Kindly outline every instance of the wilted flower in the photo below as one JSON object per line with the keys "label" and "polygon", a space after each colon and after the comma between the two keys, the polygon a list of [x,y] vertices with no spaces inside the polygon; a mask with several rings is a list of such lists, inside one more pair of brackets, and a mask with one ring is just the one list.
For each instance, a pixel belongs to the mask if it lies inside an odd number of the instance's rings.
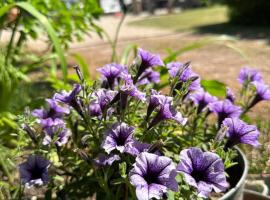
{"label": "wilted flower", "polygon": [[189,81],[191,81],[188,87],[189,92],[192,91],[200,90],[201,88],[199,75],[198,75],[192,71],[188,62],[188,66],[181,64],[183,63],[177,62],[172,62],[168,64],[167,63],[168,70],[169,68],[169,73],[171,77],[175,77],[178,76],[178,81],[174,89],[176,89],[178,90],[182,88],[184,83],[186,83]]}
{"label": "wilted flower", "polygon": [[48,119],[46,124],[43,128],[45,135],[44,139],[43,140],[43,145],[47,145],[51,143],[52,142],[54,142],[55,145],[59,146],[59,147],[68,142],[68,139],[70,135],[70,131],[65,127],[65,123],[60,119],[54,119],[56,120]]}
{"label": "wilted flower", "polygon": [[226,99],[222,101],[217,101],[209,104],[209,110],[217,114],[218,118],[218,125],[220,126],[224,119],[227,118],[239,117],[240,116],[242,112],[241,107],[235,105],[230,101]]}
{"label": "wilted flower", "polygon": [[109,155],[103,154],[99,154],[97,158],[95,159],[94,160],[94,161],[97,166],[107,166],[107,165],[111,166],[115,161],[119,161],[121,159],[119,155],[115,155],[113,154]]}
{"label": "wilted flower", "polygon": [[172,104],[173,103],[164,102],[164,104],[159,106],[161,107],[160,108],[156,116],[154,117],[149,126],[148,129],[150,129],[154,126],[160,122],[164,120],[173,120],[180,124],[185,125],[187,121],[187,118],[183,118],[182,114],[181,113],[176,111]]}
{"label": "wilted flower", "polygon": [[55,99],[74,108],[76,110],[80,109],[78,107],[78,99],[77,101],[76,97],[80,92],[82,88],[81,89],[81,85],[77,84],[75,84],[72,91],[70,92],[63,91],[62,93],[57,93],[54,95],[54,99]]}
{"label": "wilted flower", "polygon": [[227,99],[233,103],[234,103],[234,102],[236,98],[232,91],[231,91],[229,87],[226,87],[226,99]]}
{"label": "wilted flower", "polygon": [[255,69],[247,68],[242,68],[240,72],[238,77],[238,81],[242,84],[246,82],[258,81],[262,81],[262,77],[260,73]]}
{"label": "wilted flower", "polygon": [[154,71],[150,68],[149,68],[145,70],[139,78],[137,84],[138,85],[143,85],[151,83],[159,83],[160,81],[160,74],[158,72]]}
{"label": "wilted flower", "polygon": [[51,119],[62,118],[65,114],[69,114],[69,109],[65,107],[60,106],[57,102],[56,100],[52,99],[46,99],[47,102],[49,106],[48,110],[42,109],[35,109],[32,113],[32,115],[39,118],[43,124],[46,123],[46,119],[51,118]]}
{"label": "wilted flower", "polygon": [[155,90],[153,90],[152,88],[151,93],[149,100],[149,103],[147,111],[147,117],[145,118],[149,119],[148,118],[154,110],[156,108],[159,106],[164,105],[166,103],[171,103],[173,99],[172,97],[166,96],[161,94]]}
{"label": "wilted flower", "polygon": [[168,189],[175,191],[179,190],[178,189],[178,185],[175,179],[176,174],[175,167],[171,159],[167,157],[163,156],[159,156],[151,153],[143,152],[137,157],[132,169],[131,169],[129,173],[130,183],[136,187],[136,195],[139,200],[149,200],[153,198],[160,199],[167,193]]}
{"label": "wilted flower", "polygon": [[124,66],[114,63],[110,64],[107,64],[101,68],[98,68],[97,71],[99,71],[102,75],[103,76],[102,79],[104,79],[103,84],[105,87],[106,88],[114,89],[114,87],[117,83],[117,79],[120,78],[121,78],[122,73],[127,73],[127,69]]}
{"label": "wilted flower", "polygon": [[123,123],[117,123],[113,125],[110,129],[105,132],[105,137],[103,142],[101,146],[108,154],[115,149],[121,152],[121,153],[125,152],[128,145],[133,142],[134,138],[133,140],[134,127],[131,127],[127,125],[128,124],[121,122]]}
{"label": "wilted flower", "polygon": [[32,155],[28,157],[27,161],[19,165],[20,178],[23,184],[28,188],[34,185],[44,185],[48,183],[49,181],[49,177],[48,170],[50,163],[49,161],[45,159],[41,156],[36,155]]}
{"label": "wilted flower", "polygon": [[200,91],[197,91],[189,95],[188,98],[196,105],[197,105],[198,109],[197,107],[197,113],[201,113],[203,110],[203,109],[207,107],[209,103],[211,103],[217,101],[217,98],[209,94],[209,93],[202,90],[198,90]]}
{"label": "wilted flower", "polygon": [[224,165],[221,159],[217,154],[210,152],[204,152],[198,148],[194,147],[188,149],[182,150],[180,154],[180,162],[176,168],[180,172],[184,175],[185,181],[190,185],[196,188],[200,197],[207,198],[212,190],[213,190],[217,193],[225,191],[229,186],[226,180],[224,168]]}
{"label": "wilted flower", "polygon": [[134,82],[137,82],[138,78],[144,73],[146,69],[151,68],[157,66],[163,66],[164,64],[159,55],[156,55],[144,50],[140,48],[138,50],[137,56],[140,58],[141,62],[139,67],[138,70],[137,74],[134,80]]}
{"label": "wilted flower", "polygon": [[258,138],[260,133],[259,132],[256,126],[247,124],[243,121],[237,118],[228,118],[223,121],[223,125],[227,127],[228,127],[226,134],[226,135],[228,138],[228,140],[225,146],[225,148],[230,148],[240,143],[247,144],[249,144],[255,147],[258,147],[259,145]]}
{"label": "wilted flower", "polygon": [[255,105],[259,102],[265,100],[270,100],[270,91],[269,86],[265,84],[262,82],[255,81],[251,83],[255,88],[256,90],[255,96],[253,97],[252,101],[249,106],[249,108],[253,107]]}

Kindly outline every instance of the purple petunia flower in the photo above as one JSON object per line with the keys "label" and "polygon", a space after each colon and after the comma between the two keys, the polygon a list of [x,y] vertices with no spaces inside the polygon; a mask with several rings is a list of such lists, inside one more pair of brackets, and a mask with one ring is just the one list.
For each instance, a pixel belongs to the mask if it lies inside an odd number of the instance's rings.
{"label": "purple petunia flower", "polygon": [[234,103],[234,102],[236,98],[232,91],[231,91],[229,87],[226,87],[226,99],[227,99],[233,103]]}
{"label": "purple petunia flower", "polygon": [[255,69],[249,68],[242,68],[240,72],[238,77],[238,81],[242,84],[246,82],[258,81],[262,81],[262,77],[260,73]]}
{"label": "purple petunia flower", "polygon": [[28,188],[32,187],[31,186],[39,185],[44,185],[48,183],[49,181],[49,177],[48,170],[50,163],[49,161],[45,159],[41,156],[36,155],[32,155],[28,157],[27,161],[19,165],[19,168],[20,178],[23,184]]}
{"label": "purple petunia flower", "polygon": [[158,199],[162,199],[163,195],[167,193],[168,189],[170,189],[174,191],[178,191],[178,185],[175,179],[176,174],[175,167],[171,159],[167,157],[163,156],[159,156],[151,153],[143,152],[136,159],[136,161],[133,166],[129,173],[130,183],[136,187],[136,195],[139,200],[149,200],[153,198]]}
{"label": "purple petunia flower", "polygon": [[138,70],[136,77],[134,80],[135,84],[136,83],[138,79],[143,73],[144,72],[149,68],[151,68],[155,66],[164,66],[164,64],[159,55],[156,55],[144,50],[140,48],[138,50],[137,56],[141,59],[141,63]]}
{"label": "purple petunia flower", "polygon": [[138,85],[143,85],[153,83],[159,83],[160,81],[160,74],[158,72],[154,71],[150,68],[149,68],[145,70],[139,78],[137,84]]}
{"label": "purple petunia flower", "polygon": [[33,116],[38,117],[41,121],[41,123],[45,123],[46,119],[51,118],[51,119],[62,118],[65,114],[69,114],[69,109],[65,107],[60,107],[62,106],[58,105],[57,101],[53,99],[46,99],[47,102],[49,106],[48,110],[42,109],[35,109],[32,113]]}
{"label": "purple petunia flower", "polygon": [[94,102],[89,105],[89,110],[90,114],[89,112],[90,116],[92,116],[101,117],[102,115],[102,111],[99,104],[95,102]]}
{"label": "purple petunia flower", "polygon": [[111,129],[107,130],[105,133],[105,137],[103,142],[101,146],[108,154],[115,149],[121,152],[121,153],[126,152],[128,145],[134,141],[133,136],[134,131],[134,127],[131,127],[127,125],[128,124],[121,122],[123,123],[117,123],[113,125]]}
{"label": "purple petunia flower", "polygon": [[124,73],[127,73],[127,69],[124,66],[114,63],[110,64],[107,64],[101,68],[98,68],[97,71],[98,71],[102,74],[103,84],[105,87],[106,88],[114,89],[114,88],[117,83],[117,79],[122,77],[123,72]]}
{"label": "purple petunia flower", "polygon": [[210,103],[217,101],[217,98],[209,94],[209,93],[202,90],[198,90],[200,91],[196,91],[196,92],[189,95],[188,98],[189,99],[196,105],[198,106],[197,111],[197,113],[201,113],[208,105]]}
{"label": "purple petunia flower", "polygon": [[176,111],[172,104],[173,103],[168,102],[164,102],[164,104],[159,106],[161,107],[160,108],[156,116],[154,117],[149,126],[148,129],[150,129],[154,126],[158,124],[160,122],[164,120],[173,120],[180,124],[185,125],[187,121],[187,118],[183,118],[182,114],[181,113]]}
{"label": "purple petunia flower", "polygon": [[102,166],[107,166],[107,165],[111,166],[115,161],[119,161],[121,159],[119,155],[113,155],[99,154],[97,158],[95,159],[94,160],[94,161],[96,165],[101,167]]}
{"label": "purple petunia flower", "polygon": [[94,92],[92,97],[90,97],[95,99],[91,102],[91,103],[89,107],[90,109],[90,115],[93,116],[98,116],[102,115],[102,114],[106,109],[107,111],[108,106],[112,101],[116,95],[118,93],[115,91],[104,89],[99,89],[95,92]]}
{"label": "purple petunia flower", "polygon": [[59,101],[64,103],[72,107],[76,107],[77,105],[77,101],[76,96],[80,93],[81,89],[82,89],[80,84],[75,84],[72,91],[70,92],[68,92],[64,91],[60,93],[56,93],[53,98],[54,99],[59,100]]}
{"label": "purple petunia flower", "polygon": [[126,148],[125,152],[130,154],[134,156],[138,156],[139,154],[143,152],[148,151],[151,146],[150,144],[146,143],[142,143],[139,141],[134,139],[134,140],[127,145]]}
{"label": "purple petunia flower", "polygon": [[151,92],[150,98],[149,99],[149,103],[147,111],[147,116],[146,118],[148,119],[153,111],[155,111],[153,110],[159,106],[164,105],[166,103],[171,103],[173,99],[173,98],[168,96],[162,95],[158,92],[157,91],[152,89]]}
{"label": "purple petunia flower", "polygon": [[255,81],[251,83],[255,88],[256,89],[256,93],[253,99],[252,100],[251,105],[250,103],[249,108],[253,107],[255,105],[259,102],[265,100],[270,100],[270,91],[269,86],[265,84],[262,82]]}
{"label": "purple petunia flower", "polygon": [[227,118],[223,121],[223,125],[227,127],[228,127],[226,134],[226,135],[228,138],[228,140],[225,146],[226,150],[228,148],[234,147],[233,146],[238,144],[241,143],[245,144],[249,144],[255,147],[258,147],[259,145],[258,138],[260,133],[259,132],[256,126],[247,124],[243,121],[237,118]]}
{"label": "purple petunia flower", "polygon": [[96,101],[95,102],[99,104],[101,109],[101,110],[105,110],[108,105],[109,105],[116,95],[118,93],[115,91],[103,89],[98,89],[95,93],[94,91],[94,96],[96,99]]}
{"label": "purple petunia flower", "polygon": [[196,188],[198,192],[198,196],[205,198],[209,197],[209,193],[213,190],[217,193],[225,191],[229,186],[226,180],[225,174],[224,165],[221,159],[217,154],[210,152],[204,152],[198,148],[194,147],[188,149],[182,150],[180,154],[180,162],[176,168],[180,172],[184,175],[185,181],[190,185]]}
{"label": "purple petunia flower", "polygon": [[189,86],[188,85],[189,92],[192,91],[200,90],[201,88],[199,75],[198,75],[192,71],[190,65],[186,66],[179,62],[172,62],[168,64],[167,63],[168,70],[169,68],[169,73],[171,77],[175,77],[178,76],[178,82],[174,89],[176,89],[180,90],[184,83],[185,83],[191,80],[192,80]]}
{"label": "purple petunia flower", "polygon": [[125,94],[126,96],[130,96],[142,101],[145,101],[146,100],[145,95],[146,94],[142,92],[138,90],[139,89],[135,86],[131,77],[131,75],[127,74],[125,74],[123,78],[124,80],[124,85],[122,85],[120,89],[122,94]]}
{"label": "purple petunia flower", "polygon": [[219,127],[225,118],[229,118],[238,117],[240,116],[242,112],[241,107],[235,105],[230,101],[226,99],[222,101],[217,101],[209,104],[209,110],[217,114],[218,118],[218,123]]}
{"label": "purple petunia flower", "polygon": [[44,125],[43,130],[45,134],[45,136],[43,140],[43,145],[47,145],[51,143],[52,142],[59,147],[62,146],[68,142],[68,139],[70,135],[70,131],[65,127],[65,123],[60,119],[57,119],[53,120],[49,118],[47,121],[46,125]]}

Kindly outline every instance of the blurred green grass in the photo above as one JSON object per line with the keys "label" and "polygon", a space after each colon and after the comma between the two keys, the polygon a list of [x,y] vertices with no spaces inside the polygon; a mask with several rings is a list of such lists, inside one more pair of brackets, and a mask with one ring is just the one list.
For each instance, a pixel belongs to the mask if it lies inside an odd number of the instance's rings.
{"label": "blurred green grass", "polygon": [[168,29],[181,32],[186,31],[195,31],[197,27],[218,24],[226,23],[228,22],[227,9],[225,6],[212,6],[214,7],[201,8],[189,10],[186,10],[178,14],[167,15],[151,17],[147,17],[142,20],[141,20],[136,21],[128,23],[131,25],[149,27],[155,27],[164,29]]}

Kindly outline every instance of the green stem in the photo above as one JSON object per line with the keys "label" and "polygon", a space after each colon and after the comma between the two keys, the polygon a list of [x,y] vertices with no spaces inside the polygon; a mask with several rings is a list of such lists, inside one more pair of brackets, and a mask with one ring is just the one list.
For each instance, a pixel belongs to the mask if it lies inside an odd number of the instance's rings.
{"label": "green stem", "polygon": [[19,15],[16,20],[15,24],[13,28],[11,37],[7,48],[7,52],[5,60],[5,61],[6,66],[9,62],[9,59],[12,53],[12,49],[13,43],[17,29],[19,24],[20,18],[21,15]]}
{"label": "green stem", "polygon": [[121,18],[120,22],[118,24],[115,35],[114,40],[112,44],[112,56],[111,61],[113,62],[117,62],[118,59],[117,58],[116,48],[117,46],[119,35],[121,27],[125,19],[126,15],[127,14],[123,14],[123,16]]}
{"label": "green stem", "polygon": [[13,178],[11,174],[9,172],[1,155],[0,158],[0,167],[1,165],[4,172],[8,178],[9,183],[12,184],[13,182]]}

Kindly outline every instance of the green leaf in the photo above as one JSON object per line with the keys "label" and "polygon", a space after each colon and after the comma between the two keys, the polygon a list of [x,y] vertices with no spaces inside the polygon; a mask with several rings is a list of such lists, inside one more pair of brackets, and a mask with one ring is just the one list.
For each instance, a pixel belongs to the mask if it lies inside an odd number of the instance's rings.
{"label": "green leaf", "polygon": [[38,19],[42,26],[43,25],[52,41],[53,44],[56,52],[60,60],[61,66],[62,71],[64,80],[68,79],[67,78],[67,63],[61,47],[59,39],[57,36],[56,32],[51,24],[46,17],[42,14],[34,7],[29,3],[25,2],[15,2],[17,3],[10,4],[1,8],[0,9],[0,17],[1,17],[8,12],[11,8],[15,6],[19,7],[23,9],[29,13],[33,16]]}
{"label": "green leaf", "polygon": [[233,37],[222,35],[222,36],[211,38],[203,39],[203,40],[191,43],[178,50],[174,52],[170,50],[168,50],[166,51],[170,54],[163,60],[166,64],[172,61],[176,60],[177,57],[182,54],[186,52],[198,49],[203,47],[209,44],[217,42],[231,41],[235,41],[236,39],[237,38]]}
{"label": "green leaf", "polygon": [[168,195],[167,199],[170,200],[174,200],[175,198],[175,192],[174,192],[170,190],[169,190],[167,194],[168,194]]}
{"label": "green leaf", "polygon": [[123,64],[123,65],[128,63],[128,59],[131,52],[135,53],[133,54],[136,55],[136,53],[138,46],[135,44],[131,44],[129,45],[125,48],[123,53],[122,56],[121,60],[121,64]]}
{"label": "green leaf", "polygon": [[219,81],[215,80],[202,80],[201,83],[202,87],[208,92],[212,95],[220,97],[225,97],[226,95],[226,85],[223,83]]}
{"label": "green leaf", "polygon": [[119,166],[120,174],[122,178],[126,178],[127,176],[126,171],[127,167],[126,162],[123,162],[119,164]]}
{"label": "green leaf", "polygon": [[163,60],[166,64],[172,61],[176,60],[177,57],[182,54],[186,52],[200,48],[206,45],[207,44],[209,43],[205,41],[200,41],[202,42],[195,42],[191,44],[189,44],[186,46],[174,52],[172,52]]}

